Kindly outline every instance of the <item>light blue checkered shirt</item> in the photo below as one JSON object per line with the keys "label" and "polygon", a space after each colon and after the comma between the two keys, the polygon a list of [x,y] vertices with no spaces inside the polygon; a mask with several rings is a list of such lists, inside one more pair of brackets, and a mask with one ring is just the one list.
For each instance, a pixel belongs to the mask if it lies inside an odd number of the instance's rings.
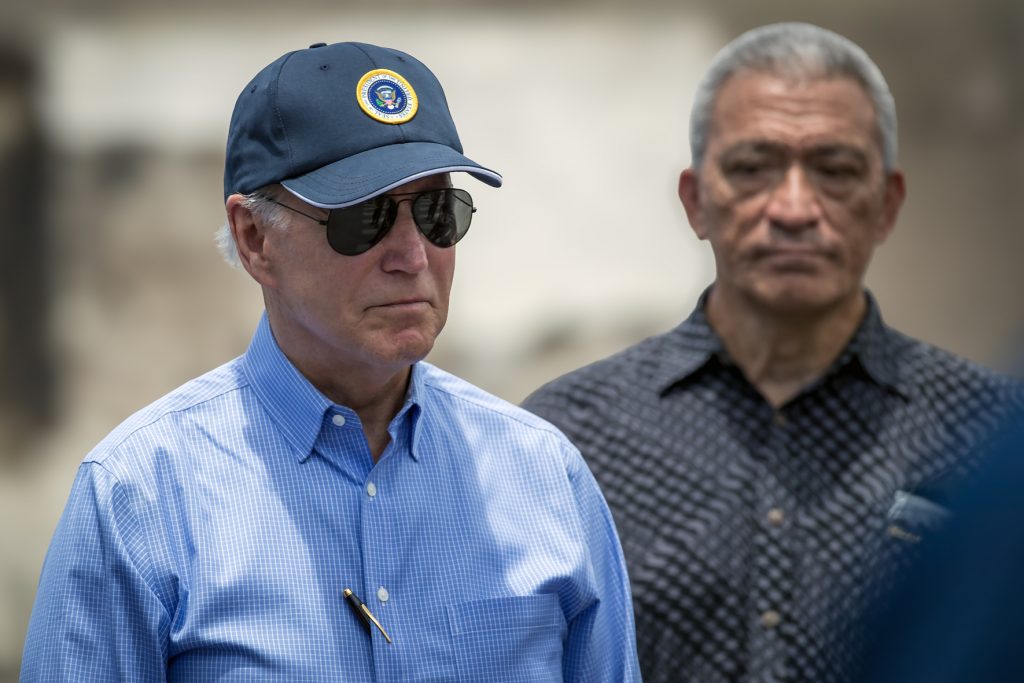
{"label": "light blue checkered shirt", "polygon": [[[575,448],[553,426],[426,363],[415,364],[406,402],[389,427],[392,442],[374,464],[356,413],[325,398],[283,357],[264,317],[246,354],[171,393],[121,424],[84,459],[46,559],[25,646],[22,681],[353,681],[620,682],[638,680],[628,582],[613,523],[598,488]],[[369,635],[342,596],[346,586],[359,595],[395,642],[389,645],[375,627]]]}

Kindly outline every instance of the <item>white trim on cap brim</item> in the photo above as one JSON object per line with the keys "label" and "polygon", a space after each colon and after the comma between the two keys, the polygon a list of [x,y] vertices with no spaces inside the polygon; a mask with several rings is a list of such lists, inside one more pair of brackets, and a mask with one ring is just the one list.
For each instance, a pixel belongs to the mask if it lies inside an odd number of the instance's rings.
{"label": "white trim on cap brim", "polygon": [[327,204],[314,201],[289,188],[286,180],[281,183],[290,193],[309,205],[325,209],[343,208],[354,205],[382,194],[404,184],[429,176],[443,173],[458,172],[465,172],[476,175],[482,175],[493,179],[500,185],[503,181],[501,175],[483,168],[475,166],[450,166],[423,171],[406,177],[366,195],[353,200],[338,204]]}

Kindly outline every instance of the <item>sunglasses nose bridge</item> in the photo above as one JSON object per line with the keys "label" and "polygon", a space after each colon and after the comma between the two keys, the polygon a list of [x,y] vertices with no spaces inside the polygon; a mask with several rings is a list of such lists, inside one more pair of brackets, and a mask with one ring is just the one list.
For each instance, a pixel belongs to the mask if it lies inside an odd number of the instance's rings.
{"label": "sunglasses nose bridge", "polygon": [[424,232],[415,221],[411,212],[406,215],[399,206],[400,201],[396,200],[390,206],[389,214],[390,222],[376,247],[379,251],[380,265],[384,271],[394,272],[417,273],[426,268],[429,263],[427,245]]}
{"label": "sunglasses nose bridge", "polygon": [[[419,197],[411,196],[412,197],[388,198],[387,215],[387,226],[385,234],[402,230],[407,227],[412,229],[417,238],[421,235],[426,235],[426,231],[416,218],[416,213],[413,209],[413,202]],[[408,206],[403,209],[401,205],[408,202]]]}
{"label": "sunglasses nose bridge", "polygon": [[[390,228],[388,229],[393,229],[396,225],[407,220],[421,232],[422,228],[416,218],[413,208],[413,202],[418,197],[404,197],[390,200],[389,220]],[[402,204],[408,204],[403,210]]]}

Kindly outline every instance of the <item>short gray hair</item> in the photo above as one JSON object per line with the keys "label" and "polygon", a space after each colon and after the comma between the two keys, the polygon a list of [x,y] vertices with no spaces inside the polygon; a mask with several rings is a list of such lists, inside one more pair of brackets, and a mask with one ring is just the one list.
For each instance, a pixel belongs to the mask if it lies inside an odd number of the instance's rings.
{"label": "short gray hair", "polygon": [[841,35],[811,24],[793,22],[766,25],[746,32],[728,44],[716,55],[697,88],[690,119],[691,168],[699,170],[706,151],[715,98],[728,79],[741,70],[770,73],[784,78],[801,79],[831,77],[846,77],[858,81],[874,105],[877,129],[881,140],[883,163],[888,172],[895,168],[897,156],[897,120],[894,99],[880,70],[863,49]]}
{"label": "short gray hair", "polygon": [[[258,189],[251,193],[243,195],[241,205],[255,215],[260,221],[274,229],[286,229],[289,223],[286,217],[284,208],[275,203],[278,186],[270,185]],[[224,260],[235,269],[241,266],[237,246],[229,224],[226,220],[218,229],[215,235],[215,242]]]}

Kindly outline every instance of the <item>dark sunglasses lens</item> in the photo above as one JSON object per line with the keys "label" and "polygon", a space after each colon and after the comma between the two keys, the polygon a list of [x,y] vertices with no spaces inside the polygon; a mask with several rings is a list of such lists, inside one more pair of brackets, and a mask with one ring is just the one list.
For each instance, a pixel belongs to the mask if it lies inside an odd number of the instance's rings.
{"label": "dark sunglasses lens", "polygon": [[379,197],[348,207],[331,210],[327,221],[327,239],[333,250],[341,254],[352,256],[366,252],[382,238],[394,221],[395,204],[385,197]]}
{"label": "dark sunglasses lens", "polygon": [[473,209],[472,199],[469,193],[460,189],[440,189],[420,193],[413,202],[413,217],[425,237],[433,244],[439,247],[450,247],[457,243],[468,231],[472,219]]}

